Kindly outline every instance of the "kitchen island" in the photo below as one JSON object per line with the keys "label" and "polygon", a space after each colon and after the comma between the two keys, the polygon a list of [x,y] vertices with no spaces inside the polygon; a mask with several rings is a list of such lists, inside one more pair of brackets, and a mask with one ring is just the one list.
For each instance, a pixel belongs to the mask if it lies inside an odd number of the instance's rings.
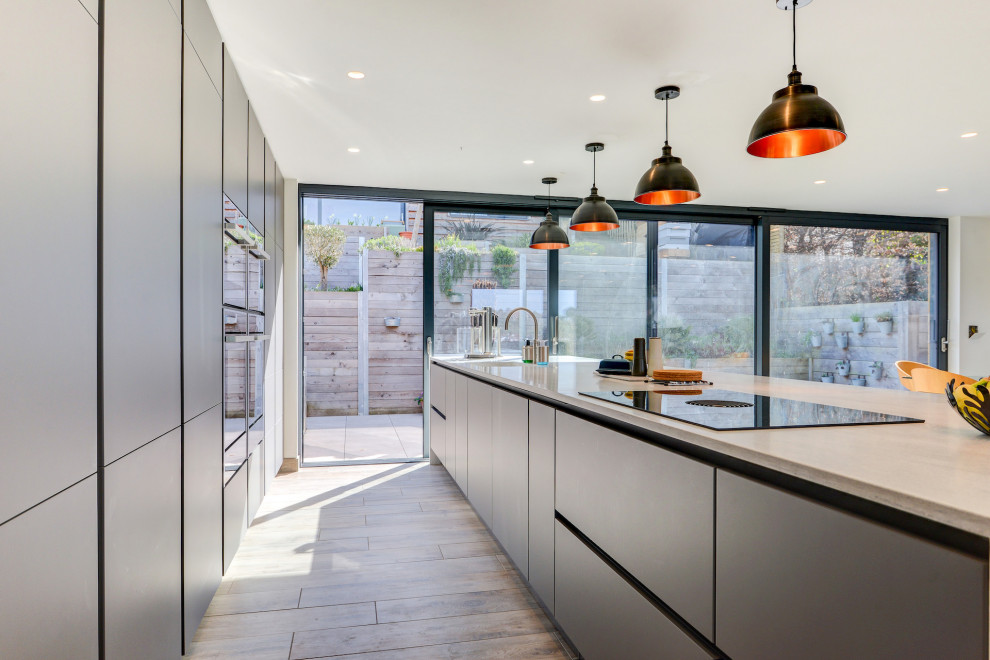
{"label": "kitchen island", "polygon": [[990,534],[990,443],[961,420],[941,396],[727,374],[705,374],[720,389],[919,418],[925,423],[785,429],[716,431],[585,396],[579,393],[616,390],[664,391],[658,386],[596,376],[593,361],[557,358],[547,367],[503,361],[433,360],[430,385],[431,447],[565,633],[586,658],[977,658],[988,658],[987,538]]}

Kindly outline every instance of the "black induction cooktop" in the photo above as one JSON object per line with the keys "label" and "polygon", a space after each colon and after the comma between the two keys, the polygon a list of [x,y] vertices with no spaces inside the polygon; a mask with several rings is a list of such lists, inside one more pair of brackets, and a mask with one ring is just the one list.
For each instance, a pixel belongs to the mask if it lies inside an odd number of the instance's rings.
{"label": "black induction cooktop", "polygon": [[667,391],[635,391],[581,392],[580,394],[715,430],[742,430],[912,423],[923,423],[924,420],[889,414],[717,389],[711,389],[699,394],[680,394]]}

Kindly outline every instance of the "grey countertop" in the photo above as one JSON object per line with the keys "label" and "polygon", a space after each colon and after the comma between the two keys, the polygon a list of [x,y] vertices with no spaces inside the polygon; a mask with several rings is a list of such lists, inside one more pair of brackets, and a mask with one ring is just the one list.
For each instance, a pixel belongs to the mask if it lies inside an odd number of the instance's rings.
{"label": "grey countertop", "polygon": [[990,537],[990,439],[968,426],[948,404],[943,394],[928,394],[733,374],[705,373],[717,388],[925,419],[925,423],[874,426],[716,431],[579,395],[581,391],[622,390],[656,390],[656,386],[598,376],[593,372],[598,362],[579,358],[555,357],[549,366],[524,365],[517,359],[477,361],[437,356],[432,360],[445,367],[529,395],[595,413],[714,452],[847,493],[985,537]]}

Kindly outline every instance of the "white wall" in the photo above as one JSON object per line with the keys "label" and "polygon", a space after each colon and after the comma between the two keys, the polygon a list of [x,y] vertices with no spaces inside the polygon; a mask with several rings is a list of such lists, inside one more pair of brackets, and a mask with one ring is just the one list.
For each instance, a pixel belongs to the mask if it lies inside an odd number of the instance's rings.
{"label": "white wall", "polygon": [[[949,221],[949,288],[948,315],[949,341],[948,366],[950,371],[973,377],[990,376],[990,288],[986,280],[990,267],[990,217],[951,217]],[[970,325],[979,326],[979,333],[970,338],[967,331]]]}
{"label": "white wall", "polygon": [[283,440],[284,456],[283,469],[290,470],[294,466],[298,469],[299,451],[299,372],[299,312],[300,269],[298,261],[298,230],[299,226],[298,209],[298,180],[286,178],[283,197],[284,235],[284,351],[283,366],[284,413]]}

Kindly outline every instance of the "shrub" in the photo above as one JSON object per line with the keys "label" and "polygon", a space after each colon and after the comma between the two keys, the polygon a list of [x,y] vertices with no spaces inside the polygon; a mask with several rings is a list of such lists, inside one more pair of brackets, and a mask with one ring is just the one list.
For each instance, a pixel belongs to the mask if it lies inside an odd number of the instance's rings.
{"label": "shrub", "polygon": [[422,247],[416,248],[409,242],[395,235],[388,235],[371,239],[364,242],[359,251],[374,250],[389,251],[398,256],[403,253],[412,252],[422,252]]}
{"label": "shrub", "polygon": [[477,268],[480,258],[480,252],[474,245],[462,245],[460,240],[457,236],[450,234],[435,243],[436,265],[440,290],[448,297],[453,294],[453,287],[455,283],[461,280],[468,271],[473,273]]}
{"label": "shrub", "polygon": [[494,245],[491,250],[493,260],[492,271],[495,279],[502,288],[509,288],[511,284],[511,279],[516,267],[517,256],[516,252],[512,249],[503,245]]}
{"label": "shrub", "polygon": [[343,231],[337,227],[326,225],[304,225],[304,241],[305,253],[320,269],[321,277],[318,289],[325,290],[327,285],[327,271],[337,265],[342,255],[346,236]]}

